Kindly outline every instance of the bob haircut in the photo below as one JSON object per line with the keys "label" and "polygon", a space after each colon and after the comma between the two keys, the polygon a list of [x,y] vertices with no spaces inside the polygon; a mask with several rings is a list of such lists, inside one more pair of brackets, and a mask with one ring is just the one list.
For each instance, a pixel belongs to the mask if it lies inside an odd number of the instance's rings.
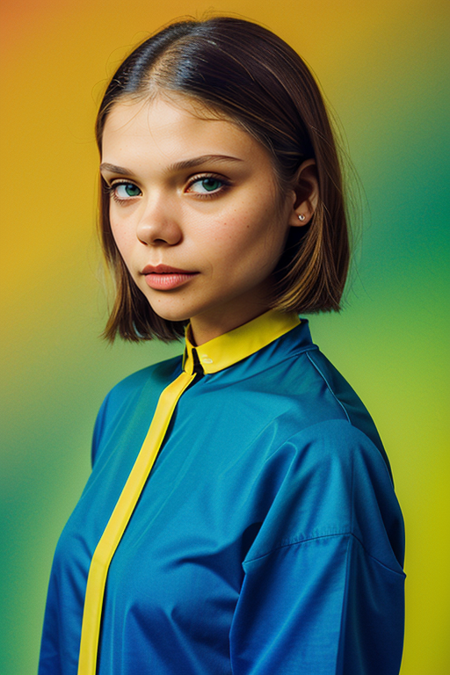
{"label": "bob haircut", "polygon": [[[275,270],[271,307],[283,310],[310,313],[339,310],[349,264],[349,241],[340,162],[332,129],[319,88],[306,65],[294,50],[272,32],[254,23],[231,17],[216,17],[201,21],[190,20],[173,23],[142,43],[123,62],[111,79],[101,103],[96,124],[96,136],[100,153],[105,122],[113,106],[122,101],[151,100],[159,94],[173,94],[195,100],[212,113],[238,125],[258,141],[270,153],[281,194],[294,185],[297,171],[305,160],[313,158],[316,164],[319,187],[319,203],[309,224],[301,228],[291,228],[285,250]],[[109,221],[109,199],[102,178],[100,205],[100,228],[102,245],[107,264],[116,279],[116,297],[103,335],[112,342],[117,334],[129,341],[149,340],[155,337],[167,341],[178,339],[183,335],[186,322],[167,321],[156,315],[146,298],[133,281],[116,247]]]}

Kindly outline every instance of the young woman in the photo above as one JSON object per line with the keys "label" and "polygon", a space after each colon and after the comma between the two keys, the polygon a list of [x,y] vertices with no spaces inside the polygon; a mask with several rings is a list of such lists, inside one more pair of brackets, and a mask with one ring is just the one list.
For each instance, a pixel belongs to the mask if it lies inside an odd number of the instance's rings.
{"label": "young woman", "polygon": [[186,333],[185,355],[150,367],[125,379],[108,394],[99,413],[94,433],[92,474],[58,544],[50,581],[39,675],[283,675],[393,675],[399,672],[403,633],[403,526],[386,456],[372,420],[357,396],[311,341],[307,322],[298,313],[338,310],[348,267],[348,237],[339,158],[320,92],[305,64],[281,39],[253,23],[226,17],[173,24],[139,46],[112,76],[96,122],[101,159],[101,230],[105,256],[115,275],[118,293],[105,333],[108,338],[174,340]]}

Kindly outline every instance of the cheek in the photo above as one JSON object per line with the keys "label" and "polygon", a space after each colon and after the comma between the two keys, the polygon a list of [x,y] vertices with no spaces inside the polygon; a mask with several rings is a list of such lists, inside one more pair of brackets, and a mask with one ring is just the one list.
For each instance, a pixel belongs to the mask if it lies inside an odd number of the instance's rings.
{"label": "cheek", "polygon": [[232,214],[224,221],[220,225],[215,233],[224,251],[236,251],[239,256],[247,258],[254,256],[270,257],[279,255],[283,249],[288,231],[288,226],[273,205],[273,201],[266,203],[262,201],[253,208],[246,207]]}
{"label": "cheek", "polygon": [[[231,285],[238,279],[247,278],[249,283],[262,281],[273,271],[283,250],[285,241],[284,228],[275,214],[247,208],[238,214],[236,213],[216,223],[213,237],[205,232],[198,240],[201,244],[203,261],[210,265],[215,275],[224,275]],[[206,241],[210,242],[212,246],[206,246]]]}
{"label": "cheek", "polygon": [[111,232],[117,248],[127,266],[129,266],[131,262],[130,257],[132,250],[132,239],[127,229],[111,221],[110,228],[111,226]]}
{"label": "cheek", "polygon": [[116,225],[112,219],[110,219],[110,227],[112,235],[117,247],[121,250],[121,246],[123,235],[123,231]]}

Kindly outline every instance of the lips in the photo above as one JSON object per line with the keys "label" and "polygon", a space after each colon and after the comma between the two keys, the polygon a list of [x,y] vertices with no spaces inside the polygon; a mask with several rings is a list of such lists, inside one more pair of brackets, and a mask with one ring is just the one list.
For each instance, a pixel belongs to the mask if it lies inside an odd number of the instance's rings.
{"label": "lips", "polygon": [[142,273],[145,277],[145,281],[149,287],[155,290],[165,291],[174,289],[188,282],[196,276],[199,272],[193,272],[161,264],[156,266],[148,265],[144,267]]}
{"label": "lips", "polygon": [[149,265],[145,266],[142,272],[142,274],[146,275],[151,274],[158,274],[156,275],[165,274],[196,274],[190,271],[172,267],[162,264],[155,266]]}

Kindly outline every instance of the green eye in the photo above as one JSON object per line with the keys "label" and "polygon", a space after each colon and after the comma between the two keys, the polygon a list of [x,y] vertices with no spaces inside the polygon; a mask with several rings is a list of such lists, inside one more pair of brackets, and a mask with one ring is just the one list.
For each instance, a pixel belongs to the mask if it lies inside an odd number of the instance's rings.
{"label": "green eye", "polygon": [[114,191],[114,195],[116,199],[121,200],[126,200],[135,197],[140,196],[141,191],[136,185],[129,183],[120,183],[112,186]]}
{"label": "green eye", "polygon": [[201,184],[205,191],[210,192],[212,192],[220,188],[222,184],[221,181],[215,178],[206,178],[201,181]]}
{"label": "green eye", "polygon": [[218,192],[224,187],[225,181],[220,179],[213,176],[206,177],[197,179],[190,185],[189,191],[199,194],[203,194],[203,195],[211,193]]}

